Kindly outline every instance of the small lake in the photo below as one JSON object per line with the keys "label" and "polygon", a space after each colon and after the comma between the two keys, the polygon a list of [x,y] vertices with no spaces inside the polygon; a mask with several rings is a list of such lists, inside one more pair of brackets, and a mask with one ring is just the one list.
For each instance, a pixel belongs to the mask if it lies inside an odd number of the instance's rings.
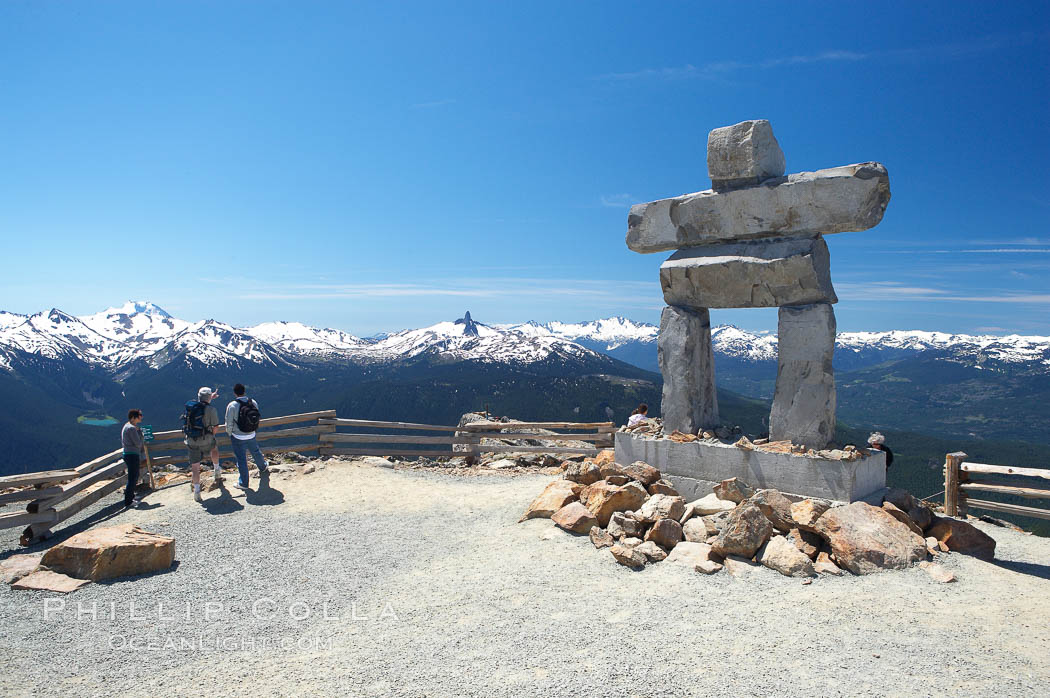
{"label": "small lake", "polygon": [[77,418],[78,423],[87,425],[104,427],[107,426],[111,426],[117,424],[118,422],[115,418],[107,416],[103,417],[92,417],[82,416]]}

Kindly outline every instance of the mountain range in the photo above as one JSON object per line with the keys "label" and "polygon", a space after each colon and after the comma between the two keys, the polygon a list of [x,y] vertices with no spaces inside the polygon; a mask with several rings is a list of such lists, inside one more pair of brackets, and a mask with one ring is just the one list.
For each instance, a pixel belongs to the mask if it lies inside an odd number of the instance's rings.
{"label": "mountain range", "polygon": [[[241,329],[215,320],[192,322],[178,319],[151,303],[131,302],[96,314],[76,317],[57,309],[30,315],[0,311],[0,390],[20,408],[0,413],[0,470],[22,470],[27,460],[48,461],[107,449],[113,436],[99,426],[120,418],[128,406],[142,407],[158,428],[174,428],[179,406],[201,385],[249,384],[273,414],[329,407],[360,417],[451,423],[464,412],[489,406],[492,411],[535,419],[623,420],[638,401],[659,406],[660,378],[657,371],[657,326],[615,317],[580,323],[485,324],[470,317],[368,338],[294,322],[269,322]],[[918,430],[939,436],[1045,442],[1050,432],[1040,406],[1050,399],[1050,337],[974,336],[922,331],[839,333],[835,355],[841,420],[855,425]],[[711,331],[724,421],[754,420],[751,429],[760,433],[776,379],[776,335],[720,325]]]}

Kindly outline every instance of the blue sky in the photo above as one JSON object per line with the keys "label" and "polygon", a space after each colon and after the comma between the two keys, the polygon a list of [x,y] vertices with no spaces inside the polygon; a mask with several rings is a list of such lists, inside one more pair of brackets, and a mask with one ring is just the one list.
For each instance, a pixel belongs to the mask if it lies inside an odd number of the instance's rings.
{"label": "blue sky", "polygon": [[[55,307],[80,315],[131,299],[151,300],[187,319],[215,318],[240,325],[285,318],[367,334],[457,318],[467,309],[481,321],[580,320],[616,314],[656,323],[662,304],[657,271],[666,254],[637,255],[624,246],[628,205],[707,188],[706,135],[713,128],[751,118],[769,118],[792,172],[877,159],[888,167],[893,197],[882,224],[868,231],[829,236],[840,330],[931,329],[958,332],[1050,334],[1050,195],[1046,175],[1050,149],[1050,9],[1046,3],[569,3],[63,2],[5,0],[0,3],[0,229],[5,262],[0,281],[0,308],[22,313]],[[713,322],[774,330],[776,310],[713,311]]]}

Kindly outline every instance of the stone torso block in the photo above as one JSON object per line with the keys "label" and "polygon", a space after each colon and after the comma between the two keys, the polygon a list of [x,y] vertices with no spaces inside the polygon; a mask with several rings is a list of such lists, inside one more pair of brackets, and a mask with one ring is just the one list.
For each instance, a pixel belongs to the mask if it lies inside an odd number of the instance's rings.
{"label": "stone torso block", "polygon": [[688,248],[675,253],[660,267],[660,278],[666,304],[694,308],[724,308],[773,307],[819,303],[837,303],[837,298],[831,282],[829,253],[825,241],[819,237],[806,239],[759,240]]}
{"label": "stone torso block", "polygon": [[721,192],[710,190],[633,206],[629,212],[626,242],[631,251],[651,253],[693,246],[771,237],[811,237],[821,234],[866,230],[880,223],[890,197],[888,173],[882,164],[869,162],[774,178],[753,186]]}

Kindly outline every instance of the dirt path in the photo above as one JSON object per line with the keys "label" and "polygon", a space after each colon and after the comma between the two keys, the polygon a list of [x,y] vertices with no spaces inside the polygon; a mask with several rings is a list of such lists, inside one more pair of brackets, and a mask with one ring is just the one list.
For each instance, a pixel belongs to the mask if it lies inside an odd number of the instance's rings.
{"label": "dirt path", "polygon": [[[946,559],[960,581],[940,586],[919,569],[857,578],[820,578],[809,586],[762,568],[746,579],[700,575],[687,568],[658,565],[637,573],[615,564],[607,551],[595,551],[588,538],[565,534],[545,520],[515,521],[550,475],[457,477],[437,473],[331,464],[312,475],[273,480],[271,488],[246,497],[214,496],[203,507],[193,504],[184,485],[151,496],[152,509],[121,514],[110,522],[132,521],[176,537],[178,568],[167,574],[86,587],[65,599],[67,608],[45,614],[43,593],[0,590],[2,695],[174,692],[195,695],[549,695],[1046,695],[1050,672],[1050,541],[990,527],[1004,562],[995,565],[953,554]],[[102,609],[94,618],[77,613],[76,602]]]}

